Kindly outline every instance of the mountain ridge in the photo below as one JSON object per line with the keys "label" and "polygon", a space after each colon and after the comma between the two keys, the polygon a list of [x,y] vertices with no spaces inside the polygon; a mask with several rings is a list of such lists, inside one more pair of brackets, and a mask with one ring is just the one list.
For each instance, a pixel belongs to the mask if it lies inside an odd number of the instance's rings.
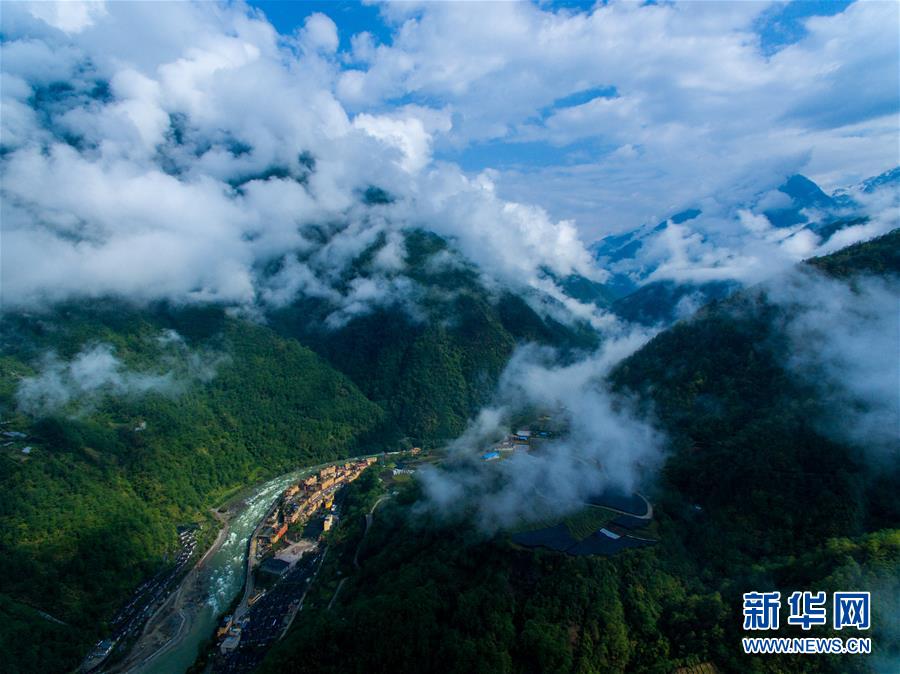
{"label": "mountain ridge", "polygon": [[[870,672],[900,656],[895,646],[881,646],[879,660],[779,655],[764,659],[742,654],[734,646],[744,634],[739,618],[742,592],[779,589],[783,596],[799,587],[831,592],[852,587],[886,597],[900,588],[900,517],[894,496],[900,473],[872,463],[851,446],[823,435],[812,422],[819,403],[809,384],[793,374],[782,360],[786,310],[768,302],[758,289],[749,289],[713,304],[654,338],[613,370],[608,380],[620,393],[641,400],[644,408],[671,437],[671,449],[657,482],[646,486],[658,525],[659,545],[604,557],[578,557],[512,547],[503,534],[487,537],[462,518],[443,519],[415,506],[422,496],[414,485],[381,506],[367,536],[361,571],[349,564],[362,531],[360,522],[349,522],[336,541],[333,584],[346,579],[337,602],[325,591],[306,602],[304,627],[294,629],[267,655],[260,672],[441,671],[668,672],[705,663],[722,672]],[[896,276],[900,230],[808,264],[851,282],[873,272]],[[873,642],[891,644],[891,610],[887,602],[873,614]],[[827,628],[810,634],[829,637],[840,634]],[[797,636],[784,625],[775,636]]]}

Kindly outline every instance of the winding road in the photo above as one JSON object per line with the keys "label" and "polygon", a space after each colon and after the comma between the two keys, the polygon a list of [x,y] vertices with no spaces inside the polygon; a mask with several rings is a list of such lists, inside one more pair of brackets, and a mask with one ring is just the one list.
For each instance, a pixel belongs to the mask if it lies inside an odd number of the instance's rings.
{"label": "winding road", "polygon": [[375,510],[381,502],[389,498],[389,495],[384,495],[375,502],[369,512],[365,515],[366,523],[363,535],[360,540],[357,546],[353,561],[356,568],[359,569],[360,567],[358,560],[361,549],[370,528]]}

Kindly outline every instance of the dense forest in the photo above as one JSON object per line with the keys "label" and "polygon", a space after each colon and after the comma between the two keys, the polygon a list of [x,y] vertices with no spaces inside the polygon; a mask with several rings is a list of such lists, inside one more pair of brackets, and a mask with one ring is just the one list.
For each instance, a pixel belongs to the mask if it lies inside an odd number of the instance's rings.
{"label": "dense forest", "polygon": [[[322,327],[330,306],[304,301],[266,317],[238,318],[217,306],[135,306],[113,299],[63,304],[37,313],[5,313],[0,335],[0,411],[3,431],[27,435],[0,448],[0,549],[9,571],[0,580],[0,651],[16,655],[23,671],[70,669],[77,663],[136,586],[171,561],[176,547],[176,526],[200,522],[213,528],[208,511],[241,488],[297,466],[414,443],[437,443],[460,434],[471,415],[487,400],[518,341],[537,341],[571,349],[595,345],[597,335],[586,326],[569,327],[539,316],[520,296],[486,290],[475,270],[460,258],[443,269],[432,264],[436,255],[450,255],[445,240],[415,230],[406,237],[404,271],[416,287],[416,310],[393,304],[338,326]],[[380,239],[356,261],[355,274],[364,278],[370,258],[386,243]]]}
{"label": "dense forest", "polygon": [[[73,668],[133,588],[165,563],[176,547],[176,525],[208,521],[207,508],[218,505],[235,490],[291,468],[345,456],[379,441],[385,414],[344,376],[294,340],[285,340],[267,328],[228,318],[219,310],[138,310],[114,303],[61,308],[48,315],[4,317],[1,399],[5,431],[26,433],[28,437],[2,448],[0,546],[5,568],[0,584],[0,650],[24,671],[59,671]],[[89,401],[83,392],[63,407],[41,407],[32,416],[17,412],[16,390],[23,377],[36,377],[43,367],[40,356],[51,350],[65,364],[96,344],[109,345],[122,365]],[[162,368],[173,374],[172,385],[156,390],[106,392],[108,387],[135,372],[151,378]],[[215,371],[208,380],[191,372],[200,360]],[[173,329],[184,339],[174,347],[159,338]],[[38,615],[36,608],[69,625],[63,626]]]}
{"label": "dense forest", "polygon": [[[427,231],[411,230],[403,240],[406,253],[403,275],[414,284],[415,310],[398,304],[382,307],[337,327],[323,327],[331,307],[326,301],[304,298],[287,308],[273,313],[271,325],[283,335],[298,338],[351,378],[370,399],[381,405],[397,428],[414,443],[435,442],[452,439],[463,431],[469,419],[491,398],[497,380],[517,344],[525,341],[549,344],[566,351],[596,347],[598,335],[586,324],[565,325],[549,317],[542,317],[518,294],[485,288],[476,269],[462,259],[452,257],[447,241]],[[371,257],[384,246],[384,240],[377,241],[357,260],[347,278],[366,278]]]}
{"label": "dense forest", "polygon": [[[900,594],[900,518],[895,497],[900,485],[900,466],[894,446],[887,462],[872,462],[859,448],[823,435],[816,420],[828,410],[815,390],[786,367],[785,309],[767,301],[764,288],[753,288],[714,305],[658,336],[613,371],[609,383],[622,393],[638,397],[670,437],[670,454],[656,484],[647,486],[654,503],[661,544],[603,559],[517,549],[504,534],[485,539],[464,520],[435,520],[414,506],[419,496],[412,486],[381,507],[365,544],[362,569],[337,568],[350,579],[331,612],[315,605],[267,660],[262,671],[623,672],[670,672],[679,667],[709,662],[728,672],[889,671],[900,657],[895,601]],[[855,589],[873,592],[873,656],[745,656],[740,652],[742,592],[771,589],[828,591]],[[900,231],[807,264],[850,283],[865,274],[900,275]],[[818,636],[834,634],[828,627],[810,632]],[[355,547],[352,529],[344,546]],[[783,627],[781,635],[797,636]]]}
{"label": "dense forest", "polygon": [[[475,271],[463,263],[436,269],[429,261],[446,250],[445,241],[414,231],[406,240],[407,270],[416,283],[418,313],[392,305],[323,331],[327,307],[305,301],[258,321],[248,321],[215,307],[132,306],[112,300],[60,305],[43,313],[4,315],[0,380],[3,432],[23,433],[0,450],[0,547],[8,570],[0,581],[0,647],[24,671],[60,671],[73,668],[135,586],[172,559],[178,524],[201,523],[212,530],[208,512],[242,487],[289,468],[377,449],[454,437],[487,399],[517,342],[555,344],[565,357],[597,344],[588,326],[565,326],[535,313],[530,300],[484,287]],[[676,666],[709,661],[725,671],[799,671],[824,665],[838,672],[878,661],[737,657],[740,592],[768,588],[871,588],[896,597],[900,544],[896,463],[873,469],[854,448],[821,434],[813,420],[827,412],[813,389],[785,368],[784,308],[767,302],[764,290],[752,289],[715,303],[658,336],[611,373],[610,386],[637,400],[670,437],[671,451],[658,483],[647,487],[656,505],[660,545],[607,558],[579,558],[513,547],[505,536],[486,539],[463,522],[416,517],[414,484],[380,506],[357,572],[349,564],[361,531],[360,517],[381,489],[372,477],[355,484],[344,525],[332,534],[336,553],[324,571],[320,594],[337,586],[337,571],[350,578],[341,599],[329,613],[312,600],[302,624],[270,658],[271,668],[292,667],[295,652],[325,671],[669,671]],[[858,274],[898,274],[898,233],[808,263],[851,284]],[[878,614],[874,637],[887,644],[887,619]]]}

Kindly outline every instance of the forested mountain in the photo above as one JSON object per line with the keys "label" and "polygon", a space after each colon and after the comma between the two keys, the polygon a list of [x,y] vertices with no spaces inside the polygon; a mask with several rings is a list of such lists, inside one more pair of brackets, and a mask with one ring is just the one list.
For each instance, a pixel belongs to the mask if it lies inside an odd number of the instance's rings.
{"label": "forested mountain", "polygon": [[[396,449],[399,443],[435,443],[457,436],[489,396],[517,343],[530,340],[572,350],[596,346],[597,335],[586,325],[569,326],[538,315],[524,299],[507,291],[488,291],[472,266],[460,258],[443,267],[434,265],[435,255],[451,256],[444,239],[416,230],[407,237],[402,272],[411,289],[408,303],[392,303],[338,325],[324,324],[333,308],[326,301],[302,300],[270,315],[241,318],[213,305],[181,307],[160,303],[142,307],[111,299],[63,304],[46,311],[4,314],[0,368],[0,407],[4,432],[28,436],[8,441],[2,449],[0,546],[8,571],[0,582],[2,650],[35,658],[29,639],[44,643],[40,666],[55,671],[73,667],[132,589],[161,566],[176,547],[176,526],[208,520],[207,510],[238,489],[297,466],[314,464],[364,451]],[[355,264],[350,281],[366,278],[368,261],[386,244],[381,238]],[[38,615],[38,609],[77,628],[73,631]]]}
{"label": "forested mountain", "polygon": [[723,299],[740,288],[740,284],[733,281],[714,281],[703,283],[679,283],[670,280],[650,282],[612,303],[612,310],[624,320],[648,326],[668,325],[678,320],[689,316],[709,301]]}
{"label": "forested mountain", "polygon": [[[245,674],[252,670],[370,672],[780,672],[900,669],[900,605],[880,598],[900,597],[900,491],[896,353],[900,352],[900,168],[896,157],[900,2],[438,2],[215,0],[184,2],[0,2],[0,674]],[[874,654],[868,658],[744,658],[740,646],[742,592],[872,590]]]}
{"label": "forested mountain", "polygon": [[[15,657],[22,671],[60,671],[73,668],[132,589],[157,569],[176,547],[176,526],[208,520],[207,510],[237,489],[293,467],[346,456],[363,442],[377,442],[386,415],[346,378],[296,341],[283,339],[267,328],[227,317],[221,310],[160,309],[143,311],[116,302],[62,307],[48,314],[4,316],[2,378],[3,431],[28,435],[2,448],[0,546],[6,569],[0,580],[2,650],[7,658]],[[9,414],[22,406],[15,393],[28,378],[42,387],[28,413]],[[76,389],[67,405],[60,398],[73,368],[80,368],[80,381],[94,377],[96,390]],[[37,615],[36,608],[71,626],[63,627]],[[49,349],[58,354],[56,366],[43,361]],[[191,371],[201,366],[215,370],[201,375]],[[184,340],[172,345],[172,329]]]}
{"label": "forested mountain", "polygon": [[[427,232],[413,229],[404,239],[406,254],[401,274],[413,285],[407,305],[397,304],[378,308],[335,328],[324,323],[331,309],[326,301],[306,298],[272,314],[271,325],[282,334],[298,338],[326,358],[335,367],[349,376],[370,399],[378,403],[403,435],[418,443],[451,439],[463,431],[469,418],[490,398],[498,378],[517,344],[526,341],[552,345],[564,350],[588,349],[598,345],[598,335],[585,323],[562,324],[550,315],[541,316],[520,296],[504,289],[490,291],[484,286],[475,268],[461,259],[451,258],[446,240]],[[354,263],[352,278],[366,278],[368,261],[386,245],[380,239]],[[552,303],[551,298],[543,297],[538,302]],[[439,267],[434,260],[445,260]]]}
{"label": "forested mountain", "polygon": [[[730,207],[731,212],[746,209],[765,216],[773,227],[783,229],[795,226],[808,229],[826,240],[839,230],[868,219],[861,204],[853,197],[853,190],[841,189],[828,196],[815,182],[804,176],[799,174],[790,176],[772,192],[749,195],[739,203]],[[633,282],[639,283],[653,272],[655,268],[630,265],[626,261],[639,259],[646,248],[672,225],[690,225],[705,213],[700,207],[693,207],[674,214],[657,224],[644,226],[632,231],[606,237],[596,243],[593,249],[598,260],[612,270],[628,274]],[[883,189],[891,190],[897,182],[900,170],[895,168],[863,181],[852,189],[867,194]]]}
{"label": "forested mountain", "polygon": [[[410,305],[388,305],[333,326],[324,325],[330,308],[308,299],[251,322],[216,307],[136,306],[113,300],[64,304],[48,311],[4,316],[2,375],[3,432],[18,434],[2,448],[2,549],[9,571],[0,582],[3,649],[27,659],[26,636],[45,645],[37,665],[55,671],[74,666],[130,591],[174,552],[176,526],[206,520],[208,509],[242,486],[293,467],[410,442],[437,442],[458,435],[491,393],[517,342],[553,344],[564,354],[594,347],[597,338],[587,325],[565,325],[538,313],[520,295],[489,289],[464,261],[438,268],[428,261],[449,250],[441,238],[415,230],[407,236],[404,274],[418,288]],[[851,446],[822,435],[813,420],[824,412],[814,391],[783,365],[785,308],[767,303],[764,293],[753,289],[712,305],[653,340],[611,374],[612,385],[640,399],[669,435],[673,447],[657,491],[661,545],[608,558],[570,558],[512,548],[504,538],[486,540],[462,521],[408,519],[414,490],[386,509],[372,535],[366,570],[335,614],[313,613],[311,627],[293,635],[272,662],[289,663],[294,648],[324,669],[378,663],[384,669],[518,670],[591,671],[658,669],[710,658],[726,670],[744,666],[723,643],[738,637],[732,616],[740,584],[828,583],[852,566],[861,584],[895,571],[899,540],[885,528],[900,521],[892,495],[900,479],[895,471],[874,471]],[[860,273],[891,275],[900,271],[898,233],[809,262],[829,275],[851,281]],[[38,610],[77,628],[71,629],[40,616]],[[365,277],[366,259],[360,259],[355,274]]]}
{"label": "forested mountain", "polygon": [[[521,550],[504,535],[485,537],[464,520],[423,516],[414,487],[382,506],[366,541],[361,572],[348,565],[361,530],[351,528],[337,552],[349,581],[331,611],[324,596],[266,661],[263,671],[403,671],[670,672],[677,667],[710,662],[722,672],[889,671],[899,657],[893,599],[900,595],[900,515],[896,502],[900,473],[896,442],[883,455],[823,430],[822,415],[847,415],[850,410],[837,409],[786,360],[791,306],[771,301],[765,288],[754,288],[711,306],[655,338],[613,371],[608,382],[621,393],[636,397],[670,438],[670,451],[658,482],[651,487],[661,544],[604,558]],[[741,593],[753,590],[846,590],[872,590],[875,601],[871,636],[880,649],[873,657],[741,656]],[[808,263],[855,288],[871,276],[895,279],[900,273],[900,231]],[[811,635],[835,634],[823,628]]]}
{"label": "forested mountain", "polygon": [[[646,225],[631,231],[605,237],[592,247],[599,264],[612,274],[605,286],[617,296],[610,307],[619,317],[647,325],[668,325],[687,316],[703,304],[724,298],[741,288],[745,282],[730,265],[698,260],[697,268],[703,270],[702,276],[684,278],[672,277],[667,273],[660,276],[661,251],[673,246],[682,251],[688,240],[698,244],[718,244],[724,247],[741,247],[744,236],[759,236],[770,242],[794,241],[801,246],[827,244],[838,231],[865,226],[873,217],[865,202],[875,194],[887,201],[896,200],[894,193],[900,170],[895,168],[850,187],[827,194],[813,181],[802,175],[791,175],[773,190],[741,196],[722,195],[721,203],[692,207],[672,215],[659,223]],[[674,273],[682,271],[683,264],[675,266]]]}

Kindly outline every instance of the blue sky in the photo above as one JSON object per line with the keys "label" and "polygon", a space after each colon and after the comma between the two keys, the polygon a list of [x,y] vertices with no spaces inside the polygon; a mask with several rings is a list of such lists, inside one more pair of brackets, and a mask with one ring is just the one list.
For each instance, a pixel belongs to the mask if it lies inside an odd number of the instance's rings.
{"label": "blue sky", "polygon": [[762,14],[756,26],[761,38],[761,45],[763,53],[770,55],[785,47],[802,39],[807,33],[803,19],[813,16],[831,16],[841,13],[851,4],[853,0],[797,0],[776,6]]}
{"label": "blue sky", "polygon": [[[286,0],[251,0],[249,4],[262,10],[268,19],[281,34],[290,34],[302,26],[304,21],[310,14],[318,12],[328,15],[340,28],[341,48],[348,49],[350,35],[368,30],[383,43],[390,44],[392,31],[382,18],[377,4],[366,4],[344,0],[305,0],[301,2],[290,2]],[[802,38],[806,33],[802,20],[811,16],[829,16],[842,12],[853,0],[796,0],[773,8],[763,14],[756,27],[761,37],[763,52],[770,54]],[[562,1],[534,3],[540,7],[553,11],[590,12],[596,3],[582,0],[566,0]]]}
{"label": "blue sky", "polygon": [[[521,176],[584,164],[589,158],[600,159],[622,146],[615,141],[595,137],[551,138],[533,131],[556,112],[564,108],[583,106],[598,98],[614,98],[619,95],[615,81],[609,81],[568,91],[530,111],[525,118],[518,120],[519,130],[507,128],[499,133],[463,133],[451,138],[435,139],[433,158],[456,163],[469,173],[489,169],[509,173],[508,186],[517,197],[534,185],[524,185]],[[301,29],[308,16],[317,12],[327,15],[336,24],[343,60],[340,66],[343,70],[358,69],[359,63],[353,63],[351,38],[358,33],[370,32],[374,44],[388,46],[402,51],[403,47],[395,45],[395,36],[403,22],[409,19],[424,25],[427,20],[422,18],[444,3],[436,3],[415,9],[405,16],[389,15],[381,5],[349,2],[273,2],[264,0],[250,4],[261,9],[281,34],[290,35]],[[743,25],[729,27],[748,32],[756,42],[755,49],[764,62],[808,37],[807,23],[810,18],[835,16],[845,11],[853,3],[842,0],[813,0],[784,3],[742,3],[757,10]],[[822,106],[818,97],[783,114],[807,115],[811,125],[833,126],[841,121],[857,121],[873,111],[888,115],[896,106],[896,97],[889,92],[878,101],[865,98],[835,106]],[[451,107],[454,126],[460,129],[466,122],[456,100],[426,87],[401,87],[394,91],[382,93],[379,102],[368,101],[359,110],[376,108],[382,110],[412,105],[436,109]],[[539,13],[566,16],[589,16],[597,7],[591,2],[542,2],[531,4]],[[469,5],[471,12],[480,12],[478,2]],[[344,100],[349,109],[357,108],[352,100]],[[715,7],[726,3],[694,3]],[[576,217],[580,214],[568,211],[559,214]],[[520,132],[531,124],[530,135]],[[819,174],[827,182],[833,176]]]}
{"label": "blue sky", "polygon": [[[279,305],[302,293],[333,299],[341,318],[380,301],[406,296],[395,269],[403,257],[400,229],[420,225],[452,240],[460,253],[503,282],[552,292],[540,270],[601,276],[588,247],[605,236],[656,224],[688,208],[702,215],[666,230],[635,262],[680,278],[733,278],[751,282],[763,272],[822,251],[823,242],[810,233],[775,231],[763,213],[785,199],[777,189],[791,174],[806,174],[830,193],[897,166],[900,101],[900,3],[689,2],[584,4],[436,2],[365,5],[350,3],[4,3],[2,15],[2,151],[5,296],[25,303],[79,293]],[[376,280],[336,289],[331,282],[354,254],[380,236],[387,242]],[[890,202],[871,196],[872,221],[852,236],[870,236],[892,225]],[[304,237],[305,224],[348,222],[348,227],[325,247]],[[360,212],[360,196],[373,184],[395,197],[374,215]],[[279,269],[278,275],[261,279],[259,269]]]}
{"label": "blue sky", "polygon": [[321,13],[330,17],[338,27],[342,50],[349,49],[351,35],[365,31],[372,33],[383,43],[390,43],[391,31],[381,18],[378,5],[340,0],[312,0],[300,2],[290,2],[283,0],[257,0],[247,3],[262,10],[266,17],[281,34],[289,35],[302,27],[307,17],[314,13]]}

